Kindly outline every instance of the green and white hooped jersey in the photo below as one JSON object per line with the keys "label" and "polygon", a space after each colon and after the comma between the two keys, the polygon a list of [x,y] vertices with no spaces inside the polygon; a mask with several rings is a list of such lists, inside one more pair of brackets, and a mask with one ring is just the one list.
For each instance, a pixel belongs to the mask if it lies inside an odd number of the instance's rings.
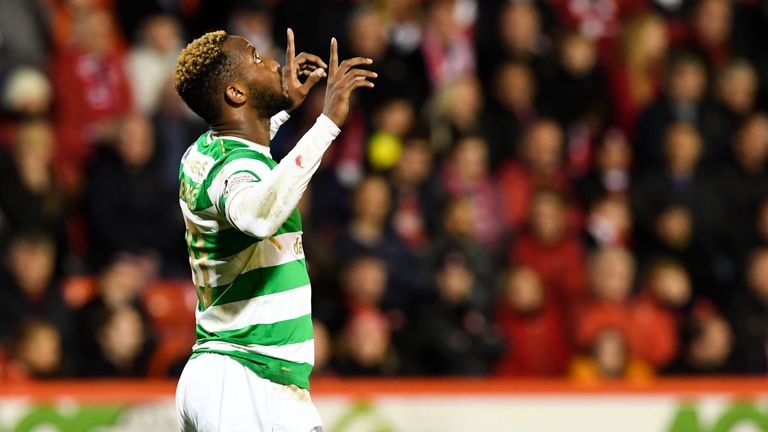
{"label": "green and white hooped jersey", "polygon": [[185,220],[189,258],[198,299],[196,315],[196,343],[193,349],[193,358],[203,353],[218,353],[235,359],[261,376],[274,382],[309,388],[309,378],[314,360],[314,349],[311,313],[311,289],[302,246],[302,222],[296,208],[271,237],[261,239],[248,235],[235,228],[226,215],[227,198],[244,185],[262,181],[277,164],[271,157],[267,148],[235,137],[214,137],[207,131],[185,153],[180,166],[180,204]]}

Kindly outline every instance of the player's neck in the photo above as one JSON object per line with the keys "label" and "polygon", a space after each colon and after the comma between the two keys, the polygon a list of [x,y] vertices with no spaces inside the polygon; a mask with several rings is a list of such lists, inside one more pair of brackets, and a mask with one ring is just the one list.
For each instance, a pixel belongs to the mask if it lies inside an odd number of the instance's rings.
{"label": "player's neck", "polygon": [[210,128],[216,136],[231,136],[240,138],[262,145],[269,147],[270,141],[270,118],[251,117],[245,114],[239,115],[236,114],[231,117],[223,120],[219,123],[211,124]]}

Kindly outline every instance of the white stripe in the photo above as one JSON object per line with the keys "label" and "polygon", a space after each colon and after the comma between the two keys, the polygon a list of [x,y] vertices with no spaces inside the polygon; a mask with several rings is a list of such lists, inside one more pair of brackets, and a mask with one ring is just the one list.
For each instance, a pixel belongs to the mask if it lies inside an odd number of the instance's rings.
{"label": "white stripe", "polygon": [[203,154],[198,151],[196,145],[193,145],[182,162],[182,169],[184,174],[195,182],[198,183],[202,183],[216,162],[214,158]]}
{"label": "white stripe", "polygon": [[[195,225],[199,232],[207,234],[216,233],[231,226],[225,219],[221,218],[216,219],[214,207],[210,207],[199,212],[192,212],[186,202],[179,200],[182,213],[184,218]],[[212,218],[209,219],[201,217],[201,213]]]}
{"label": "white stripe", "polygon": [[193,349],[208,349],[222,351],[227,351],[250,352],[296,363],[304,363],[314,365],[314,340],[310,340],[299,343],[283,345],[267,346],[255,344],[247,345],[237,345],[222,341],[210,341],[195,345]]}
{"label": "white stripe", "polygon": [[215,332],[239,329],[250,325],[263,324],[272,324],[278,322],[297,318],[311,313],[311,285],[306,285],[302,287],[283,292],[261,296],[249,299],[222,305],[212,306],[203,311],[196,310],[196,322],[208,331]]}

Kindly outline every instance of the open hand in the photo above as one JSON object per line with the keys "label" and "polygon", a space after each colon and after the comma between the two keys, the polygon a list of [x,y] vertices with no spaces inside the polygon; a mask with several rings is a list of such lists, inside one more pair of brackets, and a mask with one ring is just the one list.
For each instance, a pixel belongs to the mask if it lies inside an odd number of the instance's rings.
{"label": "open hand", "polygon": [[357,68],[357,66],[369,65],[374,62],[371,58],[357,57],[345,60],[339,64],[338,55],[338,45],[336,39],[332,37],[328,74],[328,78],[323,113],[333,121],[337,126],[341,127],[348,116],[351,95],[354,90],[361,87],[374,88],[373,82],[369,81],[378,77],[375,72],[364,69]]}
{"label": "open hand", "polygon": [[[313,86],[327,75],[324,69],[328,67],[319,56],[303,52],[297,56],[295,55],[294,34],[290,27],[287,31],[287,41],[286,60],[285,65],[282,69],[283,82],[286,88],[292,104],[288,111],[292,111],[300,106]],[[305,79],[304,83],[300,82],[300,77]]]}

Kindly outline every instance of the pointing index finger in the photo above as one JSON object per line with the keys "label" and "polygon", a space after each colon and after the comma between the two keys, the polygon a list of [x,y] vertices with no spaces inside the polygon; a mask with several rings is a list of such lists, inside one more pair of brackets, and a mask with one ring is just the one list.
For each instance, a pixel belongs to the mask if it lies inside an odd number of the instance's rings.
{"label": "pointing index finger", "polygon": [[291,28],[287,28],[287,46],[286,59],[286,63],[289,68],[294,68],[295,49],[294,40],[294,34]]}
{"label": "pointing index finger", "polygon": [[337,45],[337,41],[334,36],[331,40],[330,58],[329,63],[329,76],[333,75],[337,72],[339,64],[338,59]]}

